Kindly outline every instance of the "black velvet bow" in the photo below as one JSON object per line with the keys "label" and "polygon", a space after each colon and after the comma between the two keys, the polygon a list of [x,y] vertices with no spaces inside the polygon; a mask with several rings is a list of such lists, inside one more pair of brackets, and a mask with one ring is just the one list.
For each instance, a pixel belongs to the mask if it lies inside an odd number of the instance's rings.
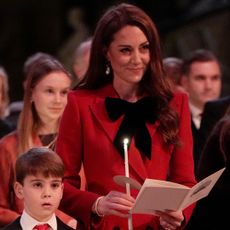
{"label": "black velvet bow", "polygon": [[151,97],[145,97],[134,103],[131,103],[121,99],[117,98],[111,98],[107,97],[105,100],[105,106],[107,110],[109,116],[112,121],[117,120],[121,115],[125,114],[124,118],[114,139],[114,144],[122,156],[124,156],[123,139],[127,137],[129,140],[129,145],[133,136],[134,138],[136,147],[138,148],[141,153],[145,155],[151,160],[151,137],[145,123],[149,122],[153,124],[158,117],[159,111],[159,107],[157,102],[158,101]]}

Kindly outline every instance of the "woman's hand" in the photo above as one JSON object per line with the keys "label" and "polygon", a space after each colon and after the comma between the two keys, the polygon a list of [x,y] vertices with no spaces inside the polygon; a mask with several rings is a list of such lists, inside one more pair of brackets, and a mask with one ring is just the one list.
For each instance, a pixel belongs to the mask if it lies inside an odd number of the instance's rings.
{"label": "woman's hand", "polygon": [[116,215],[122,217],[127,217],[129,216],[129,212],[133,206],[135,201],[135,199],[127,194],[116,191],[110,191],[106,196],[102,197],[97,201],[99,202],[95,202],[92,209],[94,213],[100,214],[100,216],[109,215]]}
{"label": "woman's hand", "polygon": [[164,212],[160,211],[157,211],[156,214],[160,216],[160,225],[166,230],[174,230],[181,226],[183,221],[184,221],[184,217],[182,211],[169,211],[169,210]]}

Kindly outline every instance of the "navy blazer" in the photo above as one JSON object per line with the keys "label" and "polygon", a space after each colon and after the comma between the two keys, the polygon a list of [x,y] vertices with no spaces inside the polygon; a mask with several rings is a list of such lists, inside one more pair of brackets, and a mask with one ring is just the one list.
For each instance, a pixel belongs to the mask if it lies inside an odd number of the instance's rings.
{"label": "navy blazer", "polygon": [[206,141],[206,140],[210,133],[213,128],[217,122],[218,121],[222,118],[227,110],[227,109],[230,104],[230,96],[226,96],[217,100],[207,102],[205,105],[201,123],[200,130],[201,135],[203,140]]}
{"label": "navy blazer", "polygon": [[[0,229],[3,230],[22,230],[22,228],[20,224],[20,218],[22,217],[18,217],[16,220],[2,228]],[[57,230],[72,230],[74,229],[70,227],[64,223],[57,217],[56,216],[57,220]]]}
{"label": "navy blazer", "polygon": [[[187,225],[185,229],[190,230],[198,229],[209,230],[228,229],[229,221],[229,214],[227,210],[230,206],[230,182],[230,144],[229,146],[230,138],[230,119],[229,115],[219,121],[218,122],[210,135],[200,159],[200,163],[198,168],[197,179],[200,180],[206,177],[212,173],[226,166],[225,170],[213,188],[210,192],[208,196],[198,201],[190,220]],[[223,137],[220,142],[220,133],[222,133],[222,130],[226,130]],[[222,149],[225,150],[223,155]]]}
{"label": "navy blazer", "polygon": [[204,109],[201,122],[200,129],[199,128],[198,130],[192,120],[192,130],[194,142],[194,157],[195,173],[197,177],[197,171],[200,160],[200,157],[204,149],[204,147],[210,134],[212,130],[216,124],[224,115],[227,110],[227,109],[230,104],[230,96],[227,96],[216,100],[210,101],[206,103]]}

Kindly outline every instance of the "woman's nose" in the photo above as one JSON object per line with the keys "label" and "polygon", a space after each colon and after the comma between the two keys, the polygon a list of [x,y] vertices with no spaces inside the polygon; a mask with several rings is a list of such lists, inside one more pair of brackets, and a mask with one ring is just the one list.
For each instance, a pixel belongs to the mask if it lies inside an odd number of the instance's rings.
{"label": "woman's nose", "polygon": [[137,51],[135,52],[133,52],[132,59],[132,63],[137,64],[139,64],[141,61],[140,53]]}

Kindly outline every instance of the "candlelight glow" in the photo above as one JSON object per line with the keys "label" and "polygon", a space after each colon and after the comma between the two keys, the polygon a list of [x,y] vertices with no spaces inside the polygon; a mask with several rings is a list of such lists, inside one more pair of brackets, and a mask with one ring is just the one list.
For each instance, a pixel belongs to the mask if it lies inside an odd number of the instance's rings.
{"label": "candlelight glow", "polygon": [[128,138],[124,138],[123,142],[126,146],[129,142],[129,139]]}

